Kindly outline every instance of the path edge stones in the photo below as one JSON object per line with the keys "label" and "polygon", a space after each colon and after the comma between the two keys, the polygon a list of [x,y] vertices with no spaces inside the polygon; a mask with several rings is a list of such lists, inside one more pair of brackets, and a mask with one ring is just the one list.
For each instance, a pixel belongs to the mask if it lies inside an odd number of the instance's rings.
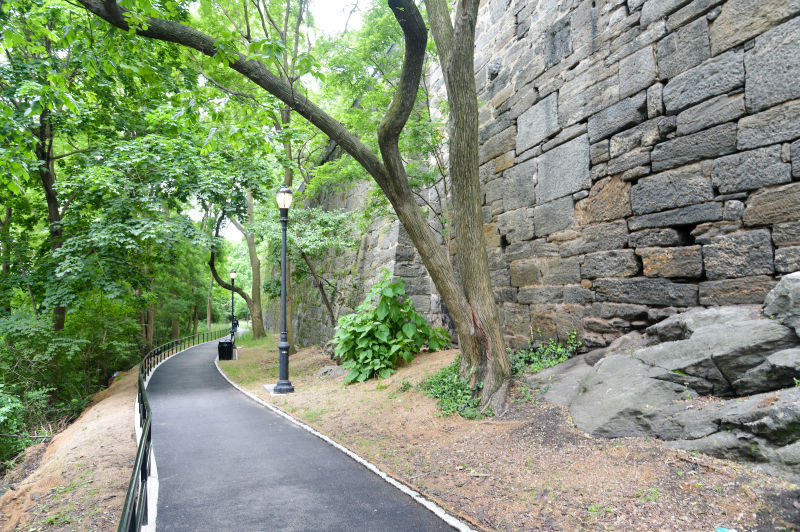
{"label": "path edge stones", "polygon": [[440,506],[406,485],[395,479],[361,456],[316,430],[249,392],[231,380],[221,369],[218,364],[219,360],[217,356],[214,360],[215,367],[222,377],[233,387],[252,400],[320,439],[348,456],[378,476],[385,481],[410,497],[433,513],[456,530],[463,532],[478,532],[464,522],[449,513]]}

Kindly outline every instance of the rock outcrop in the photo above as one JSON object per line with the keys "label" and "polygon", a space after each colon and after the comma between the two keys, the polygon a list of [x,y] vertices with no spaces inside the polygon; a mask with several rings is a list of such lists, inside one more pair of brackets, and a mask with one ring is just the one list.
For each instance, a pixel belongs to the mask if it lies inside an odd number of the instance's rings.
{"label": "rock outcrop", "polygon": [[603,349],[584,354],[526,379],[549,402],[568,405],[575,425],[591,435],[605,437],[654,436],[669,441],[672,446],[753,463],[761,469],[800,483],[800,340],[796,332],[800,323],[800,276],[799,272],[785,276],[767,297],[764,314],[751,307],[722,307],[711,309],[693,309],[670,317],[648,328],[644,334],[632,333]]}

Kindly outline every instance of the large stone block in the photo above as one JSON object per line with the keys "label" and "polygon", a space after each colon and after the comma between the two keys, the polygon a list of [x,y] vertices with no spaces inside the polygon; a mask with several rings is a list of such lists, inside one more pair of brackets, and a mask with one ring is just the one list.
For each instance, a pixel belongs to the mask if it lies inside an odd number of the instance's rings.
{"label": "large stone block", "polygon": [[569,335],[573,330],[577,330],[579,340],[582,335],[581,321],[584,314],[584,308],[579,305],[563,304],[564,305],[536,305],[531,307],[531,323],[534,333],[534,343],[545,342],[552,338],[562,343],[566,343]]}
{"label": "large stone block", "polygon": [[624,247],[628,237],[628,232],[625,221],[620,220],[616,222],[605,223],[588,226],[583,227],[579,238],[562,244],[560,248],[561,255],[566,257],[595,251],[619,249]]}
{"label": "large stone block", "polygon": [[543,204],[537,205],[534,209],[534,219],[535,235],[538,237],[545,236],[569,227],[573,226],[574,210],[574,205],[571,196],[567,196]]}
{"label": "large stone block", "polygon": [[538,163],[538,181],[536,185],[536,196],[538,202],[543,203],[568,195],[583,189],[588,189],[591,184],[591,179],[589,169],[589,141],[585,134],[545,153],[536,159]]}
{"label": "large stone block", "polygon": [[659,41],[657,47],[658,69],[660,80],[670,79],[710,58],[710,50],[708,34],[708,23],[703,16],[694,21],[680,28]]}
{"label": "large stone block", "polygon": [[559,248],[557,244],[547,242],[543,239],[536,240],[513,243],[507,246],[505,250],[505,260],[512,261],[529,258],[551,256],[559,256]]}
{"label": "large stone block", "polygon": [[564,299],[564,286],[526,286],[519,289],[517,296],[518,302],[522,304],[543,304],[562,303]]}
{"label": "large stone block", "polygon": [[782,102],[800,97],[800,84],[797,77],[800,72],[800,17],[791,20],[757,37],[755,46],[745,54],[746,84],[746,103],[751,112],[761,110]]}
{"label": "large stone block", "polygon": [[640,20],[640,26],[645,27],[657,20],[665,17],[691,1],[689,0],[647,0],[643,5]]}
{"label": "large stone block", "polygon": [[642,92],[638,94],[623,100],[597,113],[589,118],[588,127],[588,132],[590,140],[594,142],[609,136],[629,126],[637,124],[645,119],[647,111],[646,106],[646,93]]}
{"label": "large stone block", "polygon": [[725,0],[693,0],[689,4],[672,14],[667,21],[667,30],[671,32],[701,15],[708,13],[706,18],[713,21],[713,11],[711,11],[714,7],[725,2]]}
{"label": "large stone block", "polygon": [[779,247],[794,246],[800,245],[800,221],[792,222],[777,224],[773,226],[772,237],[774,245]]}
{"label": "large stone block", "polygon": [[626,279],[604,278],[593,281],[593,288],[599,300],[604,301],[650,305],[687,307],[697,305],[698,297],[697,285],[676,283],[663,279],[636,278]]}
{"label": "large stone block", "polygon": [[479,164],[483,164],[509,151],[514,149],[516,137],[516,128],[512,126],[492,137],[480,145],[479,154]]}
{"label": "large stone block", "polygon": [[716,281],[708,281],[699,283],[699,304],[706,306],[712,306],[758,304],[762,304],[767,294],[778,282],[768,276],[753,276],[733,279],[727,279]]}
{"label": "large stone block", "polygon": [[666,24],[664,20],[660,20],[655,23],[651,24],[632,39],[630,39],[631,35],[636,34],[638,29],[633,29],[627,35],[623,35],[612,44],[612,53],[606,58],[605,62],[610,65],[635,52],[646,46],[655,42],[666,34]]}
{"label": "large stone block", "polygon": [[[609,161],[607,165],[607,173],[611,175],[618,174],[637,168],[643,168],[650,164],[651,151],[651,147],[636,148]],[[621,176],[623,180],[628,180],[625,176]]]}
{"label": "large stone block", "polygon": [[694,205],[657,213],[633,217],[628,219],[628,228],[632,231],[655,227],[667,227],[677,225],[690,225],[703,222],[718,221],[722,219],[722,204],[717,202],[712,202],[698,205]]}
{"label": "large stone block", "polygon": [[[569,94],[576,89],[566,83],[559,92],[558,109],[559,121],[562,126],[569,126],[619,101],[619,91],[618,74],[604,79],[591,80],[589,84],[573,94]],[[572,83],[577,82],[580,78],[576,78]]]}
{"label": "large stone block", "polygon": [[627,249],[590,253],[585,256],[581,271],[581,278],[591,279],[601,277],[629,277],[635,275],[639,272],[639,263],[633,250]]}
{"label": "large stone block", "polygon": [[578,202],[575,208],[574,218],[577,225],[585,225],[627,217],[632,213],[630,205],[630,183],[624,182],[619,177],[600,179],[591,189],[588,197]]}
{"label": "large stone block", "polygon": [[757,114],[744,117],[739,120],[738,126],[737,149],[744,150],[793,140],[800,137],[800,100],[795,100],[774,107]]}
{"label": "large stone block", "polygon": [[797,221],[800,216],[800,182],[758,191],[748,199],[743,218],[744,224],[749,226],[760,225],[765,225]]}
{"label": "large stone block", "polygon": [[502,182],[502,193],[503,207],[506,211],[533,206],[535,201],[536,164],[535,160],[530,160],[519,164],[506,171],[503,176]]}
{"label": "large stone block", "polygon": [[696,164],[664,172],[641,179],[631,188],[631,204],[634,214],[641,215],[705,202],[714,199],[714,193],[710,180],[703,175],[701,165]]}
{"label": "large stone block", "polygon": [[714,160],[712,170],[712,181],[721,194],[725,194],[759,188],[771,185],[782,184],[791,181],[791,171],[790,164],[781,161],[781,147],[777,145],[764,148],[734,154]]}
{"label": "large stone block", "polygon": [[635,304],[613,303],[603,302],[605,303],[594,303],[589,310],[590,315],[605,319],[615,318],[619,318],[630,321],[641,320],[648,320],[648,306]]}
{"label": "large stone block", "polygon": [[530,333],[530,312],[528,306],[509,303],[505,303],[502,307],[503,326],[504,336],[510,347],[515,348],[522,348],[527,346]]}
{"label": "large stone block", "polygon": [[742,277],[765,274],[770,274],[774,272],[772,243],[770,233],[767,229],[735,233],[714,238],[711,243],[703,246],[703,256],[706,275],[707,279],[713,280]]}
{"label": "large stone block", "polygon": [[743,53],[739,50],[734,50],[709,59],[697,66],[675,77],[664,86],[663,97],[665,106],[668,112],[676,112],[714,96],[726,93],[744,85],[744,70]]}
{"label": "large stone block", "polygon": [[517,123],[517,132],[516,147],[518,154],[538,144],[545,139],[558,131],[557,97],[557,93],[553,93],[519,116]]}
{"label": "large stone block", "polygon": [[791,273],[800,271],[800,246],[794,246],[792,247],[786,247],[775,250],[774,263],[776,271],[782,273]]}
{"label": "large stone block", "polygon": [[532,239],[534,235],[533,208],[522,208],[517,210],[501,213],[497,219],[497,226],[501,235],[505,236],[508,243],[519,241]]}
{"label": "large stone block", "polygon": [[737,141],[737,128],[735,124],[728,123],[689,135],[681,137],[656,145],[651,154],[651,163],[653,171],[659,171],[705,159],[715,158],[736,151]]}
{"label": "large stone block", "polygon": [[636,254],[641,257],[644,275],[648,277],[683,278],[698,278],[702,276],[703,268],[703,262],[700,246],[688,246],[684,247],[654,248],[636,248]]}
{"label": "large stone block", "polygon": [[652,46],[647,46],[641,50],[626,57],[620,61],[619,72],[619,96],[622,98],[632,95],[650,86],[656,80],[656,63]]}
{"label": "large stone block", "polygon": [[557,285],[574,284],[580,282],[580,264],[577,258],[543,257],[512,262],[510,267],[511,285],[519,287],[533,285]]}
{"label": "large stone block", "polygon": [[800,12],[800,0],[729,0],[723,5],[719,15],[712,24],[710,30],[711,53],[716,55],[725,50],[742,43],[762,33],[780,21]]}
{"label": "large stone block", "polygon": [[641,123],[636,126],[620,132],[612,137],[610,141],[609,154],[611,158],[615,158],[624,153],[639,147],[648,147],[653,145],[661,140],[661,129],[660,124],[663,119],[655,118]]}
{"label": "large stone block", "polygon": [[744,94],[738,94],[733,96],[723,95],[715,97],[682,111],[677,117],[677,134],[681,136],[690,134],[712,126],[735,120],[745,113]]}
{"label": "large stone block", "polygon": [[630,233],[628,243],[630,248],[661,247],[676,246],[685,244],[688,239],[680,234],[677,230],[670,228],[665,228],[661,229],[647,229]]}

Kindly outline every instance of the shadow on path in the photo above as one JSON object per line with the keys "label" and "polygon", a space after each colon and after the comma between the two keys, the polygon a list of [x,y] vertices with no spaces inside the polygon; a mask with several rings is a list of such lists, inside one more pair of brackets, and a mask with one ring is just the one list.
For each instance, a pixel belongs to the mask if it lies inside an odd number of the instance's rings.
{"label": "shadow on path", "polygon": [[189,349],[171,358],[154,372],[148,386],[148,395],[153,412],[153,444],[158,463],[159,485],[157,529],[167,531],[249,531],[264,530],[419,531],[452,530],[450,526],[412,499],[345,455],[314,436],[252,401],[229,385],[215,368],[216,341]]}

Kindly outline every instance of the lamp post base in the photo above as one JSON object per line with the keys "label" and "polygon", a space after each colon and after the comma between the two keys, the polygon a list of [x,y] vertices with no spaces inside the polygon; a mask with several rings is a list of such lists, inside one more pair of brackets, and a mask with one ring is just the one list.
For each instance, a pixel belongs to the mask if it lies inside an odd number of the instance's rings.
{"label": "lamp post base", "polygon": [[290,381],[286,380],[279,380],[276,384],[271,393],[278,394],[285,394],[294,392],[294,388]]}

